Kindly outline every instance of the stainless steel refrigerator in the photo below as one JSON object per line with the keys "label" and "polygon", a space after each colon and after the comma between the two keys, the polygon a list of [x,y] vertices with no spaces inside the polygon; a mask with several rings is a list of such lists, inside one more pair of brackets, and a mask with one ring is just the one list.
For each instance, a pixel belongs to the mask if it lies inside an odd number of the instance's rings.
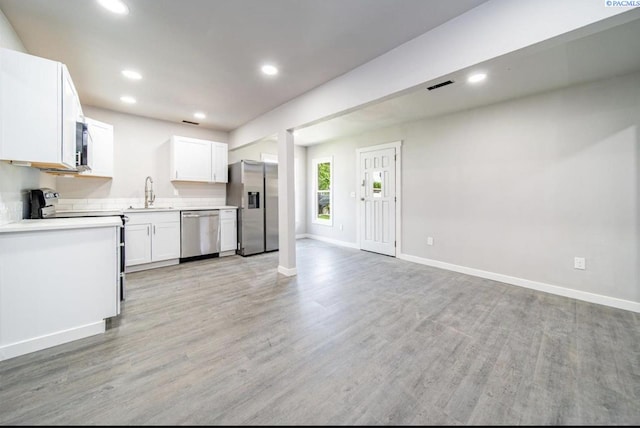
{"label": "stainless steel refrigerator", "polygon": [[278,164],[248,160],[243,160],[229,165],[229,172],[227,188],[227,203],[238,207],[238,248],[237,253],[244,256],[270,251],[278,250]]}

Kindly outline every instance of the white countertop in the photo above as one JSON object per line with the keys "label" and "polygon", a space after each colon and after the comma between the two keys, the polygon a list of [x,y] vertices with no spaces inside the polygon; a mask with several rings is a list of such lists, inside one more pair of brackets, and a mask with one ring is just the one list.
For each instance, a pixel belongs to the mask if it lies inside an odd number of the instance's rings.
{"label": "white countertop", "polygon": [[114,216],[108,217],[91,217],[69,218],[33,219],[29,219],[7,224],[0,225],[0,233],[41,231],[48,230],[57,230],[72,229],[122,226],[122,221],[120,217]]}
{"label": "white countertop", "polygon": [[61,214],[70,212],[75,213],[94,213],[103,211],[110,212],[118,212],[130,214],[137,213],[160,212],[183,211],[215,210],[236,209],[239,207],[233,206],[228,206],[204,206],[182,207],[160,207],[138,208],[110,209],[106,209],[102,210],[98,209],[86,210],[56,210],[56,213]]}
{"label": "white countertop", "polygon": [[187,207],[161,207],[139,208],[133,208],[135,209],[127,208],[122,211],[128,213],[148,212],[159,211],[187,211],[210,210],[237,209],[237,207],[235,206],[191,206]]}

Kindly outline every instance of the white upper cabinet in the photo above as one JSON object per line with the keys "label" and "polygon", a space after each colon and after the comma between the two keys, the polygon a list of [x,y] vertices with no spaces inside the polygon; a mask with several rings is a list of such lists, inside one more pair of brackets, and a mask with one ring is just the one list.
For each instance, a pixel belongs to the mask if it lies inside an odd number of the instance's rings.
{"label": "white upper cabinet", "polygon": [[98,177],[113,177],[114,163],[114,133],[112,125],[89,118],[84,118],[87,125],[89,134],[88,153],[88,162],[91,170],[80,173],[81,176]]}
{"label": "white upper cabinet", "polygon": [[0,49],[0,159],[24,162],[30,162],[33,166],[71,169],[75,167],[75,157],[76,121],[83,121],[82,112],[76,90],[65,66],[58,62],[6,49]]}
{"label": "white upper cabinet", "polygon": [[210,141],[196,139],[184,137],[173,136],[171,139],[171,180],[176,181],[192,181],[207,182],[211,181],[212,170],[211,159],[212,146]]}
{"label": "white upper cabinet", "polygon": [[228,163],[227,144],[204,140],[177,136],[173,136],[170,141],[170,155],[171,163],[170,167],[171,181],[217,182],[223,183],[227,183],[227,169]]}
{"label": "white upper cabinet", "polygon": [[82,112],[77,92],[66,66],[61,65],[62,69],[62,133],[62,163],[74,167],[76,160],[76,125],[79,120],[82,121]]}
{"label": "white upper cabinet", "polygon": [[228,183],[228,145],[224,143],[214,142],[212,146],[212,181],[220,183]]}

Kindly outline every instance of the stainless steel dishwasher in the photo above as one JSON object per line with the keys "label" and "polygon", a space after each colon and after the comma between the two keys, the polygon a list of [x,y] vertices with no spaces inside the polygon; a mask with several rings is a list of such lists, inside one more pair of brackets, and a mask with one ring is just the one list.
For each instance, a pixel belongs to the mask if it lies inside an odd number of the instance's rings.
{"label": "stainless steel dishwasher", "polygon": [[181,258],[186,258],[214,254],[220,252],[220,241],[219,210],[211,210],[207,211],[181,211]]}

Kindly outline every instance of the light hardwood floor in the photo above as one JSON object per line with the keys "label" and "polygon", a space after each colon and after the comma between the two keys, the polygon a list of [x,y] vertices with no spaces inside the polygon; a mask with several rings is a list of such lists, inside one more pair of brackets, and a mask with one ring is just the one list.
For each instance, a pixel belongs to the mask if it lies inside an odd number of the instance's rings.
{"label": "light hardwood floor", "polygon": [[640,314],[573,300],[315,241],[303,240],[298,241],[298,277],[289,278],[276,274],[277,253],[205,260],[128,275],[128,298],[120,318],[107,333],[13,359],[0,362],[0,424],[502,424],[640,424]]}

